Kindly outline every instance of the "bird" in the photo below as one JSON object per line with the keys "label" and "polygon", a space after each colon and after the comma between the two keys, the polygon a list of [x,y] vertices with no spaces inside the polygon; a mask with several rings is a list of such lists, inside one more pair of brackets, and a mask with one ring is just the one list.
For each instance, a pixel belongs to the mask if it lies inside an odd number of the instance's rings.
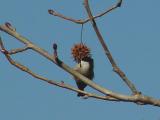
{"label": "bird", "polygon": [[[86,77],[91,80],[93,80],[94,76],[94,61],[92,57],[91,56],[87,56],[87,57],[82,58],[79,62],[74,68],[74,70],[78,72]],[[84,89],[87,85],[88,84],[86,84],[82,81],[81,81],[76,77],[73,78],[75,79],[78,89],[79,89],[83,91]],[[84,94],[79,92],[77,95],[78,97],[82,97],[86,95]]]}

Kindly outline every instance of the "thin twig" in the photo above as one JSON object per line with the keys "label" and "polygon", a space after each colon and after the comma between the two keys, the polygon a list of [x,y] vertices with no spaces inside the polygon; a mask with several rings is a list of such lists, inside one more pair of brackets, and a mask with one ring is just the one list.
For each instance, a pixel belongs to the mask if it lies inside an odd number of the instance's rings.
{"label": "thin twig", "polygon": [[27,51],[25,50],[31,49],[27,46],[25,46],[25,47],[13,49],[7,52],[10,54],[10,55],[19,53],[20,52]]}
{"label": "thin twig", "polygon": [[[90,18],[84,19],[86,20],[80,19],[78,20],[65,16],[64,15],[57,12],[51,9],[47,11],[50,12],[48,13],[54,16],[56,16],[69,21],[79,24],[84,24],[90,21]],[[95,19],[101,17],[110,12],[121,6],[122,2],[122,0],[119,0],[117,4],[112,6],[111,8],[107,9],[103,12],[95,16],[92,17]]]}
{"label": "thin twig", "polygon": [[[92,15],[88,2],[88,0],[84,0],[84,3],[86,10],[91,22],[94,29],[97,35],[98,39],[102,46],[106,55],[110,62],[112,66],[114,71],[118,74],[127,85],[131,90],[133,94],[139,94],[140,92],[139,93],[133,83],[131,83],[131,82],[126,76],[122,70],[118,67],[115,61],[112,56],[111,52],[109,51],[108,47],[103,38],[97,26],[93,16]],[[120,0],[120,2],[118,4],[120,7],[121,5],[122,0]]]}

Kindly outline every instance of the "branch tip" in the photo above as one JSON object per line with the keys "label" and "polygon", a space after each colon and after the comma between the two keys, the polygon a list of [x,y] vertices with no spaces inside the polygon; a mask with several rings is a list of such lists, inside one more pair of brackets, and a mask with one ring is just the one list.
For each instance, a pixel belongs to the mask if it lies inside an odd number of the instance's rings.
{"label": "branch tip", "polygon": [[55,43],[54,42],[53,47],[54,52],[53,55],[56,60],[58,57],[57,48],[57,44]]}
{"label": "branch tip", "polygon": [[54,12],[51,8],[50,10],[49,8],[48,13],[53,15],[55,12],[55,10]]}
{"label": "branch tip", "polygon": [[7,28],[15,32],[16,30],[12,25],[11,23],[7,22],[6,21],[5,25]]}
{"label": "branch tip", "polygon": [[6,27],[11,27],[12,26],[11,23],[7,22],[5,24]]}
{"label": "branch tip", "polygon": [[53,54],[53,58],[58,66],[61,66],[62,65],[62,61],[58,58],[57,45],[55,42],[53,45],[53,50],[54,50]]}
{"label": "branch tip", "polygon": [[56,52],[57,48],[57,44],[55,42],[53,45],[53,48]]}

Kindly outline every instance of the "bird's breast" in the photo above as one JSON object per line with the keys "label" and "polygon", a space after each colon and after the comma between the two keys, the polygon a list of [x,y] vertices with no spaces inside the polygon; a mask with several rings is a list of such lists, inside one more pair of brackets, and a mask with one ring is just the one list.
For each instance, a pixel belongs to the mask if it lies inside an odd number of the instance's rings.
{"label": "bird's breast", "polygon": [[78,72],[79,71],[81,74],[86,75],[88,74],[90,69],[90,65],[89,62],[81,61],[81,64],[80,62],[76,68]]}

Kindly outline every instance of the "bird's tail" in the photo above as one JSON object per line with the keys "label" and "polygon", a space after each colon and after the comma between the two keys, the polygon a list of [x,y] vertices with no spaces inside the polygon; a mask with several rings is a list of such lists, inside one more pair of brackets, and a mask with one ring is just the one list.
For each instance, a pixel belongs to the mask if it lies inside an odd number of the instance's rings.
{"label": "bird's tail", "polygon": [[82,97],[86,94],[80,93],[78,93],[77,95],[78,97]]}

